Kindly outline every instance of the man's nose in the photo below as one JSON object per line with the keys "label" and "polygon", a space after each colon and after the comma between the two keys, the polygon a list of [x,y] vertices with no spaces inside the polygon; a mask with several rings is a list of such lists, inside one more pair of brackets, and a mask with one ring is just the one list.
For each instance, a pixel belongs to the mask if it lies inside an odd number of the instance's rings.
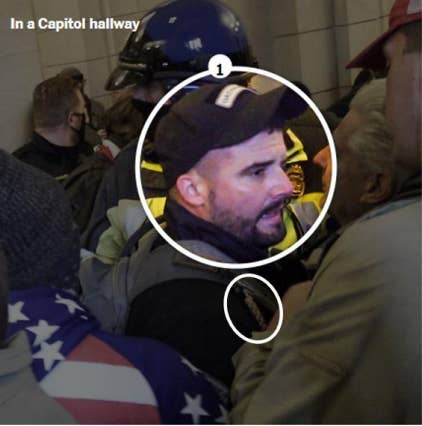
{"label": "man's nose", "polygon": [[293,185],[285,171],[281,168],[279,168],[276,173],[273,184],[271,188],[271,197],[275,199],[281,197],[281,196],[285,197],[292,196],[294,188]]}

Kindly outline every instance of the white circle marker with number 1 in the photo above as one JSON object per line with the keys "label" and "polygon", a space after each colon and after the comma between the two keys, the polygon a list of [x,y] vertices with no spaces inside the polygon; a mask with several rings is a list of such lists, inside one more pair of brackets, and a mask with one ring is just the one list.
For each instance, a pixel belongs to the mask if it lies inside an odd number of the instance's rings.
{"label": "white circle marker with number 1", "polygon": [[232,63],[229,57],[226,56],[226,55],[220,54],[212,56],[208,63],[208,69],[212,76],[216,78],[225,78],[231,74],[232,70]]}

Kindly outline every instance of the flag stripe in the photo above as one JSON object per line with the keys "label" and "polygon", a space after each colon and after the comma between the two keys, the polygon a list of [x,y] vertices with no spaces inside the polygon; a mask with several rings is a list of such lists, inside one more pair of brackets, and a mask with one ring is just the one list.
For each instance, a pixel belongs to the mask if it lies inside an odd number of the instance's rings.
{"label": "flag stripe", "polygon": [[94,401],[75,399],[57,398],[56,400],[74,417],[76,421],[82,424],[160,424],[160,416],[158,411],[155,407],[148,405],[135,404],[118,402]]}
{"label": "flag stripe", "polygon": [[113,365],[126,366],[131,367],[132,365],[128,360],[109,346],[95,336],[89,335],[66,356],[67,360],[76,361],[82,361],[108,364]]}
{"label": "flag stripe", "polygon": [[117,366],[95,363],[89,363],[70,361],[62,361],[39,383],[46,393],[53,397],[126,402],[141,404],[157,405],[155,397],[149,384],[140,372],[134,368],[129,368],[125,366]]}

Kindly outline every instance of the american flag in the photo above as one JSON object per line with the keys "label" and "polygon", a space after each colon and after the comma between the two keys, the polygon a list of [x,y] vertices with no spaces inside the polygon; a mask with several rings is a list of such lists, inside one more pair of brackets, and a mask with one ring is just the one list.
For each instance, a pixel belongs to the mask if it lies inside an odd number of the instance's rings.
{"label": "american flag", "polygon": [[136,423],[147,424],[201,424],[226,423],[227,390],[208,378],[205,374],[171,348],[154,340],[111,335],[101,331],[97,321],[80,302],[77,296],[68,291],[49,288],[36,288],[28,290],[11,291],[9,295],[9,337],[21,330],[25,330],[29,338],[33,358],[32,369],[40,385],[45,392],[57,400],[79,423],[126,424]]}

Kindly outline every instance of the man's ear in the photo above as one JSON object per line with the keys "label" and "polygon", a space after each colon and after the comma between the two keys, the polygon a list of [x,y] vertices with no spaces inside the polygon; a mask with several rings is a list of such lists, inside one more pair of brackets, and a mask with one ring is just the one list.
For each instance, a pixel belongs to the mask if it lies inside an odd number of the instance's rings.
{"label": "man's ear", "polygon": [[68,126],[71,127],[75,127],[77,126],[76,119],[77,121],[77,116],[75,116],[71,111],[67,116],[67,121],[66,121]]}
{"label": "man's ear", "polygon": [[204,205],[206,199],[205,194],[206,190],[205,183],[200,175],[194,171],[189,171],[191,172],[178,176],[176,183],[176,187],[180,197],[182,198],[185,203],[192,207],[199,207]]}
{"label": "man's ear", "polygon": [[364,188],[364,192],[359,200],[363,203],[373,205],[379,204],[387,200],[391,197],[393,188],[393,182],[391,174],[382,173],[378,173],[369,176],[365,184]]}

